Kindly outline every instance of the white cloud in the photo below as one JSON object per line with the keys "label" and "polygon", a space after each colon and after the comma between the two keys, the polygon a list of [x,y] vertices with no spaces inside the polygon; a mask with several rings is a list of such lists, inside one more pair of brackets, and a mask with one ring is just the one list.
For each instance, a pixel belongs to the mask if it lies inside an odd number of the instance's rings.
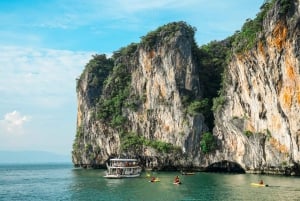
{"label": "white cloud", "polygon": [[69,151],[74,137],[76,122],[76,78],[80,76],[85,66],[95,53],[91,52],[85,52],[61,50],[36,48],[30,48],[11,46],[0,46],[0,92],[1,96],[0,103],[0,147],[3,149],[30,149],[61,150],[65,152]]}
{"label": "white cloud", "polygon": [[3,119],[0,120],[0,130],[2,134],[22,134],[25,132],[23,127],[25,123],[31,120],[31,117],[29,116],[23,115],[17,111],[15,109],[15,111],[5,114]]}

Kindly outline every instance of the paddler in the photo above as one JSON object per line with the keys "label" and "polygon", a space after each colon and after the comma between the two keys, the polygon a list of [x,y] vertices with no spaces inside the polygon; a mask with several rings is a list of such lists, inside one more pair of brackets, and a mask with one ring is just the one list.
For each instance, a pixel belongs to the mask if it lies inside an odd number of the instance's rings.
{"label": "paddler", "polygon": [[174,180],[174,183],[180,183],[180,181],[179,176],[176,176]]}

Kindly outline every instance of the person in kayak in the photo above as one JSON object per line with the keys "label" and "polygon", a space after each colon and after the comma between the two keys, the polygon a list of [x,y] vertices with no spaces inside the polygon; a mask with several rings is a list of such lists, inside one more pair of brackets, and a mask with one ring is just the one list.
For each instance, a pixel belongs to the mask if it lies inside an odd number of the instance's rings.
{"label": "person in kayak", "polygon": [[178,176],[176,176],[174,180],[174,183],[180,183],[180,180]]}
{"label": "person in kayak", "polygon": [[155,182],[156,178],[154,177],[152,177],[151,180],[151,182]]}
{"label": "person in kayak", "polygon": [[264,184],[263,180],[260,180],[259,184],[263,185]]}

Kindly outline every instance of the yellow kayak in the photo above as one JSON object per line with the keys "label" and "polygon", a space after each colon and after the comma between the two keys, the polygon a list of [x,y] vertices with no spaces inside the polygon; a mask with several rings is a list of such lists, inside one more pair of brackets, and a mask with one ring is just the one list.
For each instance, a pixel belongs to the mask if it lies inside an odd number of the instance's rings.
{"label": "yellow kayak", "polygon": [[160,178],[159,180],[158,178],[154,180],[150,180],[149,182],[160,182]]}
{"label": "yellow kayak", "polygon": [[268,187],[268,184],[252,183],[251,184],[252,186],[263,187]]}

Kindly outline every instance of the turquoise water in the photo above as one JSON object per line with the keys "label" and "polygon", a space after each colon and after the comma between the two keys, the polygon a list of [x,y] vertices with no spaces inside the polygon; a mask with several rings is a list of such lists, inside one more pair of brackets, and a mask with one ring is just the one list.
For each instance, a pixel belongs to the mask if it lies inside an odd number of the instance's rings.
{"label": "turquoise water", "polygon": [[[20,201],[53,200],[70,200],[79,201],[100,200],[107,201],[111,200],[134,201],[158,201],[179,200],[183,201],[202,200],[226,201],[227,200],[261,200],[265,201],[272,200],[300,200],[300,177],[294,177],[239,174],[196,173],[196,175],[180,175],[175,172],[153,172],[155,176],[160,178],[161,182],[151,183],[145,178],[146,172],[140,178],[128,179],[107,179],[103,178],[104,170],[93,170],[77,169],[73,168],[71,164],[44,164],[40,165],[0,165],[0,200],[6,201],[16,200]],[[250,182],[256,182],[262,178],[271,187],[251,187]],[[176,175],[180,176],[183,185],[175,185],[171,182]]]}

